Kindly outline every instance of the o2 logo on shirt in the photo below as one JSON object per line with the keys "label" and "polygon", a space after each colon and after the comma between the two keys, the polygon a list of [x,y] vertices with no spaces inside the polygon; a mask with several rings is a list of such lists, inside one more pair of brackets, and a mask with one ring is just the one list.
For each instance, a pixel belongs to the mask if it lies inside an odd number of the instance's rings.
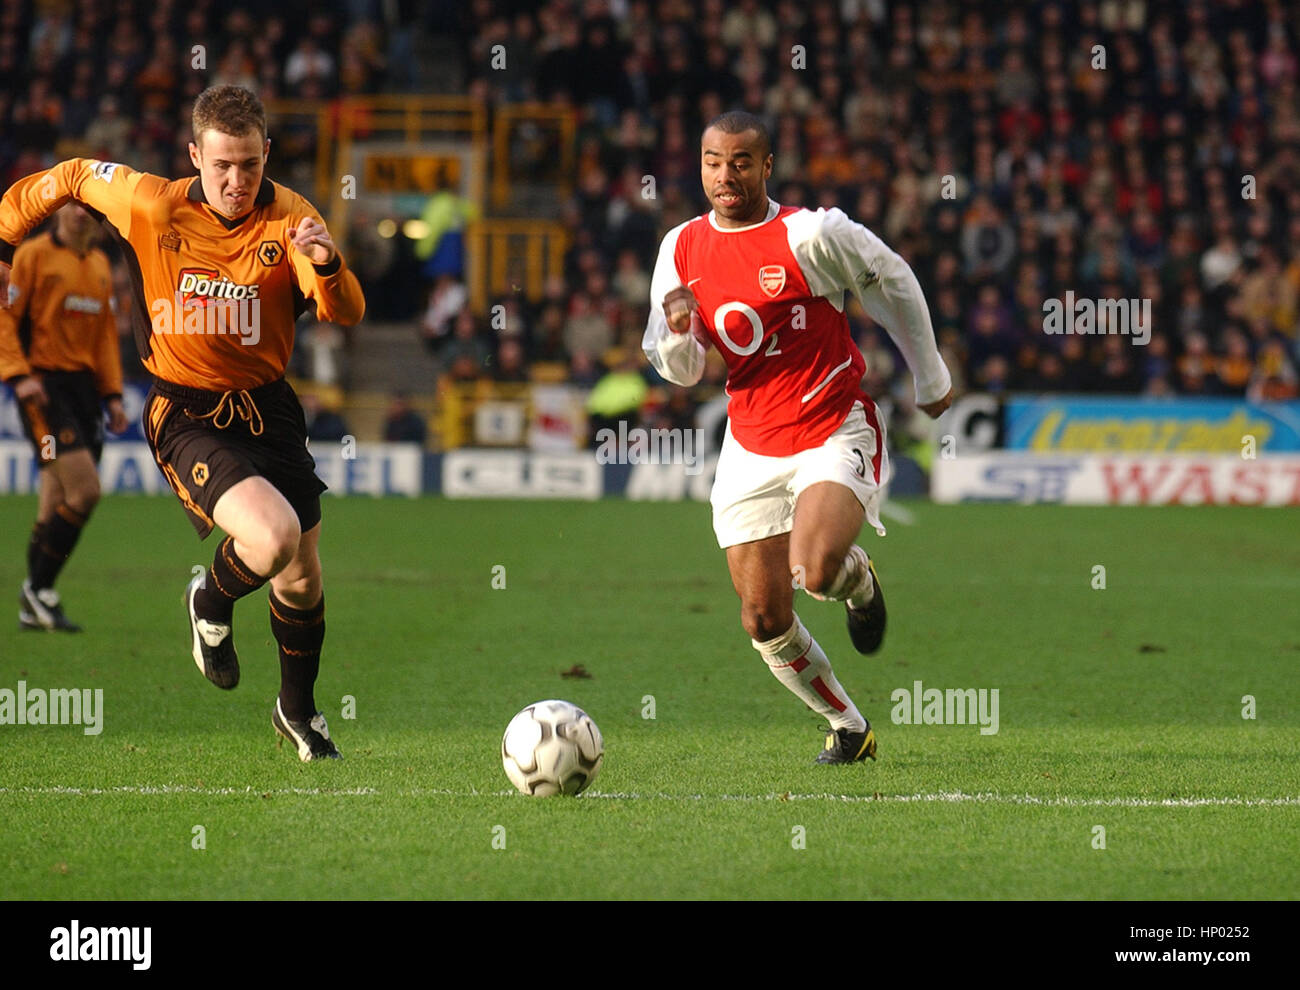
{"label": "o2 logo on shirt", "polygon": [[[762,343],[765,328],[757,311],[745,303],[734,301],[718,307],[714,313],[714,327],[721,341],[735,354],[742,357],[749,356],[757,352]],[[726,317],[732,313],[739,313],[750,323],[752,330],[751,342],[743,347],[737,344],[729,335],[726,328]],[[782,353],[778,346],[778,333],[772,333],[769,344],[763,356],[776,356]]]}

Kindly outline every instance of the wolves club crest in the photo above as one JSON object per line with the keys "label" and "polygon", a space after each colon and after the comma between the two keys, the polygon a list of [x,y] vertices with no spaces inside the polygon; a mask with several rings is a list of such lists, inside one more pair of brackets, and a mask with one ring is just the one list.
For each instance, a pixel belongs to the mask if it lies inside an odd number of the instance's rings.
{"label": "wolves club crest", "polygon": [[776,298],[784,288],[786,281],[786,271],[783,265],[768,265],[759,268],[759,281],[761,290],[770,298]]}

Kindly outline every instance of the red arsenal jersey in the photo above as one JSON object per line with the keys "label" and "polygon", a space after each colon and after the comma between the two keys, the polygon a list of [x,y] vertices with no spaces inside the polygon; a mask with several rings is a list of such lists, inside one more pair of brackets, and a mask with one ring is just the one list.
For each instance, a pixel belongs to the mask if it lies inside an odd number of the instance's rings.
{"label": "red arsenal jersey", "polygon": [[[667,379],[687,386],[698,381],[703,368],[703,343],[713,344],[726,361],[731,431],[744,448],[763,455],[785,456],[820,445],[840,426],[856,400],[863,402],[871,419],[875,407],[859,386],[866,364],[852,337],[844,311],[844,292],[855,291],[871,315],[895,337],[917,378],[919,402],[945,395],[951,381],[938,355],[924,299],[908,266],[865,228],[849,220],[839,209],[811,211],[771,203],[765,220],[743,228],[719,228],[711,212],[676,227],[664,238],[652,282],[651,316],[643,345],[652,363]],[[665,294],[676,286],[687,286],[699,302],[692,333],[672,334],[661,310]]]}

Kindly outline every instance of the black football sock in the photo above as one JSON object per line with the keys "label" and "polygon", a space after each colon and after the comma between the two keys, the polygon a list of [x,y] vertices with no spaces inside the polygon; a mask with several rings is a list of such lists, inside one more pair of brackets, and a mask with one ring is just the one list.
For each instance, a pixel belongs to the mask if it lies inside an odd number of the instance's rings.
{"label": "black football sock", "polygon": [[30,583],[37,570],[41,556],[44,552],[42,545],[46,538],[45,534],[46,524],[38,521],[33,525],[27,551],[27,575]]}
{"label": "black football sock", "polygon": [[269,579],[257,574],[238,556],[234,548],[234,538],[227,536],[217,547],[213,563],[206,574],[204,584],[199,588],[194,597],[195,612],[199,617],[210,621],[228,624],[232,621],[234,603],[239,599],[257,590]]}
{"label": "black football sock", "polygon": [[29,546],[29,579],[34,590],[38,590],[52,587],[60,571],[73,550],[88,517],[72,509],[65,503],[58,506],[48,522],[34,528],[32,542]]}
{"label": "black football sock", "polygon": [[280,707],[285,717],[293,721],[308,721],[318,712],[314,700],[314,684],[318,674],[321,649],[325,633],[324,604],[323,596],[314,607],[305,610],[293,608],[282,602],[272,590],[269,596],[271,630],[278,644],[281,672]]}

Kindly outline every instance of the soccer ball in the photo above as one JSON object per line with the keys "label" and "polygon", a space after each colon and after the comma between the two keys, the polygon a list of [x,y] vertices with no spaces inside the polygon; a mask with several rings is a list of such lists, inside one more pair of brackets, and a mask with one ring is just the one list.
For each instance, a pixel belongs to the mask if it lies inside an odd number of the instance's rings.
{"label": "soccer ball", "polygon": [[546,699],[527,706],[510,721],[502,738],[501,753],[505,773],[520,792],[530,796],[576,795],[586,788],[599,772],[603,758],[603,738],[593,720],[581,709],[567,701]]}

